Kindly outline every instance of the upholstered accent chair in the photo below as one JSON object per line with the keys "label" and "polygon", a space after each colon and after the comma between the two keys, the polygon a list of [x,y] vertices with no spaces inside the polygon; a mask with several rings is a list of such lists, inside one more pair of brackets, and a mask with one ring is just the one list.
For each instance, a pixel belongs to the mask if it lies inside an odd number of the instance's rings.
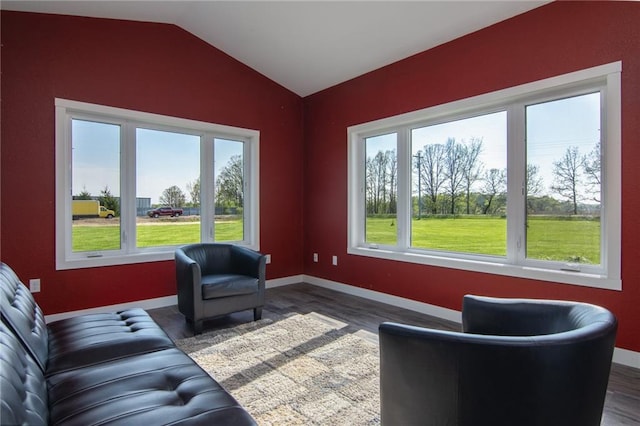
{"label": "upholstered accent chair", "polygon": [[386,322],[379,326],[381,369],[381,421],[383,425],[548,425],[579,426],[600,425],[617,330],[617,321],[613,314],[604,308],[585,303],[524,299],[504,299],[472,296],[466,295],[463,301],[462,332],[443,331]]}
{"label": "upholstered accent chair", "polygon": [[175,253],[176,276],[178,303],[179,310],[185,317],[187,321],[193,323],[194,335],[202,332],[204,320],[250,309],[254,310],[254,320],[260,320],[265,300],[265,283],[266,257],[258,252],[239,245],[214,243],[202,243],[179,247]]}

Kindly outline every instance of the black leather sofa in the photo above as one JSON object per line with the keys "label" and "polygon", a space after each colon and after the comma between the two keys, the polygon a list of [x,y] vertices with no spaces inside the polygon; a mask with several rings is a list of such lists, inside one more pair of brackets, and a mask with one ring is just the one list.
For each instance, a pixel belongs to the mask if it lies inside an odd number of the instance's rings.
{"label": "black leather sofa", "polygon": [[38,425],[88,425],[99,424],[122,425],[255,425],[255,421],[238,402],[188,356],[176,347],[171,340],[144,310],[135,309],[109,314],[89,314],[45,324],[43,314],[28,290],[8,266],[2,262],[0,266],[0,300],[1,304],[0,341],[0,424],[5,425],[19,424]]}
{"label": "black leather sofa", "polygon": [[381,424],[386,425],[456,425],[460,426],[499,425],[537,426],[541,425],[576,426],[600,426],[616,336],[617,322],[613,314],[604,308],[585,303],[562,301],[493,298],[467,295],[463,299],[462,332],[443,331],[386,322],[379,326],[381,383]]}

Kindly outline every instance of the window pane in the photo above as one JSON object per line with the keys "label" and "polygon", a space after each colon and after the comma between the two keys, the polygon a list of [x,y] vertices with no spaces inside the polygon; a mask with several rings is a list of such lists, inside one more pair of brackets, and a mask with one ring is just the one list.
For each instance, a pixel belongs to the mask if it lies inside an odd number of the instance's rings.
{"label": "window pane", "polygon": [[121,130],[119,125],[72,119],[72,252],[86,252],[112,250],[121,249],[119,213],[120,169],[120,138]]}
{"label": "window pane", "polygon": [[494,113],[413,129],[411,133],[412,165],[412,200],[411,247],[466,253],[506,256],[506,169],[507,165],[506,148],[506,111]]}
{"label": "window pane", "polygon": [[601,209],[600,132],[600,92],[532,105],[526,107],[527,173],[527,207],[526,250],[527,258],[587,264],[600,264]]}
{"label": "window pane", "polygon": [[244,241],[244,183],[245,179],[244,166],[244,142],[215,138],[214,143],[214,165],[215,187],[215,209],[214,240],[218,242],[231,241]]}
{"label": "window pane", "polygon": [[136,201],[137,207],[136,230],[136,247],[170,246],[200,242],[199,192],[200,168],[200,137],[194,135],[139,128],[136,131]]}
{"label": "window pane", "polygon": [[369,137],[365,139],[366,162],[365,167],[365,207],[366,211],[365,226],[365,242],[373,244],[396,245],[397,241],[397,138],[397,133]]}

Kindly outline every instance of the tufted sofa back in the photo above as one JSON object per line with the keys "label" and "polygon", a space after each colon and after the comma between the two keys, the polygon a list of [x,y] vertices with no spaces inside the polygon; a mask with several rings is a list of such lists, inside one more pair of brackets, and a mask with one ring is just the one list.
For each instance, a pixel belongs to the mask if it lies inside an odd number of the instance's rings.
{"label": "tufted sofa back", "polygon": [[45,371],[48,357],[48,332],[43,314],[30,292],[21,282],[13,270],[1,262],[0,267],[0,302],[2,317],[13,329],[29,350],[42,370]]}

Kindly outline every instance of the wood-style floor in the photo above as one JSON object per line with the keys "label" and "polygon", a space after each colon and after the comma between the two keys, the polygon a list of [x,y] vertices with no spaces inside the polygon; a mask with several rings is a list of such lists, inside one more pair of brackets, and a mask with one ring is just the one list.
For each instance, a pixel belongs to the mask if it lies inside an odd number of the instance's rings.
{"label": "wood-style floor", "polygon": [[[265,306],[263,312],[263,319],[293,313],[307,314],[312,312],[330,317],[348,324],[354,333],[363,329],[376,343],[378,325],[385,320],[433,328],[451,330],[460,330],[459,324],[427,315],[307,284],[296,284],[268,289]],[[607,394],[602,424],[607,426],[630,425],[640,425],[640,370],[613,363]],[[194,335],[176,306],[149,310],[150,315],[159,323],[171,338],[175,340]],[[227,328],[253,320],[253,311],[245,311],[205,322],[204,327],[205,331]]]}

